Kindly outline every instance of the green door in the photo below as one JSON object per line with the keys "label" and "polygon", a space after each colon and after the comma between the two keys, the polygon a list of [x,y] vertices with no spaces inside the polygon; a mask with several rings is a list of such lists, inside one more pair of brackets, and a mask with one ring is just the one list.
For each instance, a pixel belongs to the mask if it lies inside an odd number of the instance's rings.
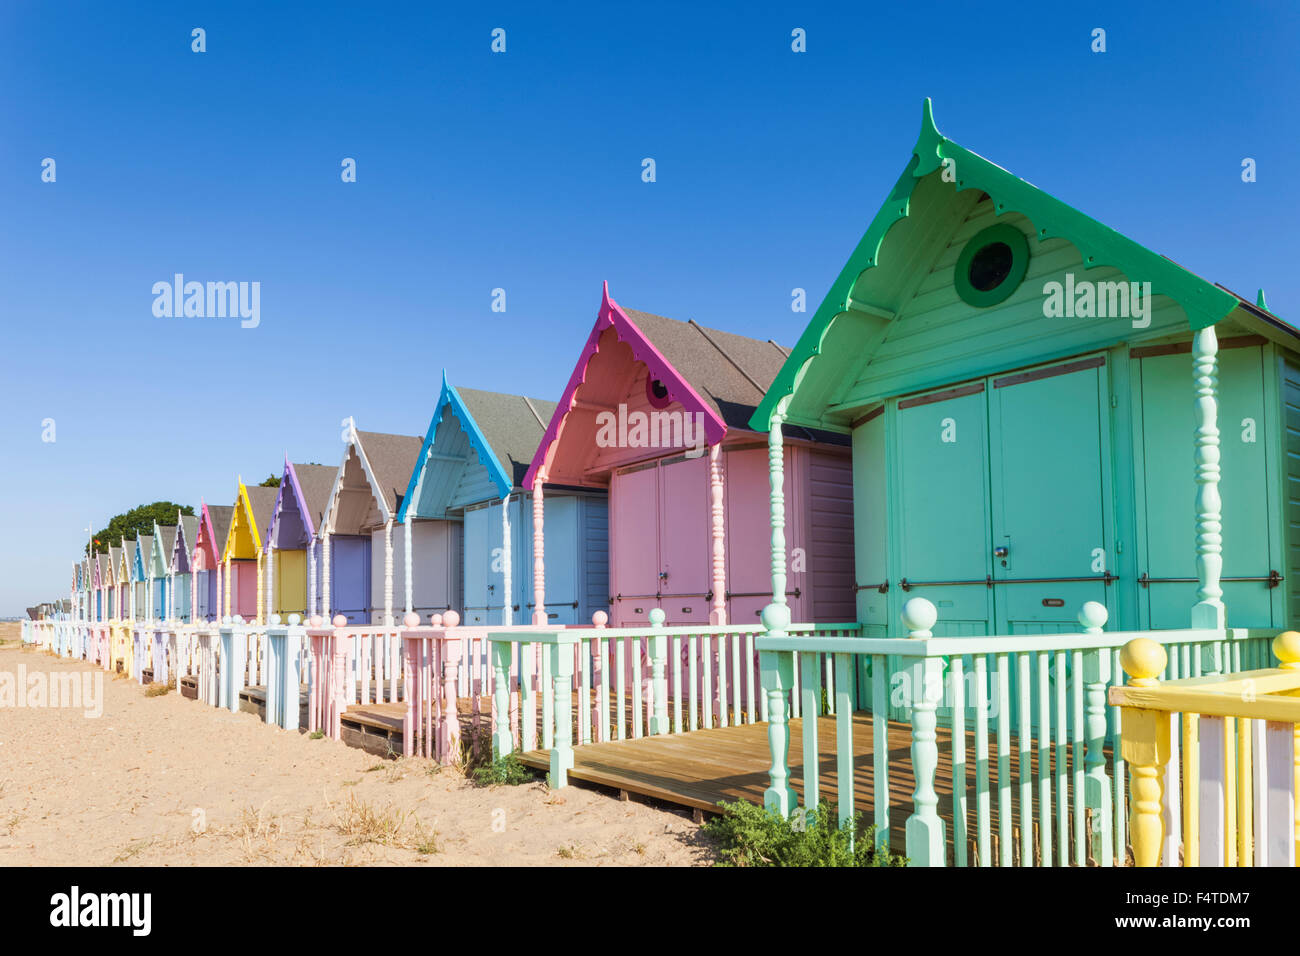
{"label": "green door", "polygon": [[1104,357],[1098,356],[994,378],[990,387],[991,461],[993,478],[991,555],[995,585],[996,634],[1077,633],[1079,609],[1086,600],[1102,603],[1114,613],[1113,588],[1105,583],[1112,561],[1106,547],[1108,448],[1103,436],[1106,390]]}
{"label": "green door", "polygon": [[900,500],[897,508],[900,600],[919,595],[932,601],[939,610],[935,633],[940,636],[988,635],[991,613],[988,487],[988,416],[984,381],[898,401],[898,484]]}
{"label": "green door", "polygon": [[[1196,601],[1194,443],[1192,360],[1187,352],[1142,356],[1138,362],[1140,376],[1144,480],[1139,490],[1145,515],[1143,547],[1139,555],[1140,606],[1144,625],[1156,629],[1190,627],[1190,609]],[[1272,607],[1282,590],[1270,587],[1271,553],[1266,448],[1272,425],[1265,422],[1263,355],[1260,345],[1221,349],[1219,356],[1219,414],[1223,532],[1223,598],[1230,627],[1267,627],[1281,624],[1281,614],[1275,620]]]}

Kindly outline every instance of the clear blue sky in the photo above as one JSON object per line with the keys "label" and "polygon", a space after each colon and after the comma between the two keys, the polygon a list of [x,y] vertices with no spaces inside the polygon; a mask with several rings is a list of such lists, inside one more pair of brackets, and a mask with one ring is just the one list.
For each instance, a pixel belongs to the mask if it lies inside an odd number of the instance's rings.
{"label": "clear blue sky", "polygon": [[[692,4],[433,4],[75,3],[2,1],[0,17],[0,448],[0,615],[64,593],[87,525],[152,499],[230,503],[238,474],[257,481],[290,457],[336,464],[343,416],[370,430],[422,433],[444,368],[461,385],[557,398],[596,313],[602,279],[625,305],[793,344],[808,316],[790,312],[790,289],[804,286],[814,309],[907,160],[927,95],[943,133],[1192,270],[1249,296],[1262,285],[1276,313],[1300,320],[1296,235],[1300,18],[1293,3],[1057,4],[735,4],[715,14]],[[243,330],[236,319],[154,318],[151,286],[179,271],[191,279],[260,281],[261,327]],[[1242,157],[1258,160],[1258,183],[1241,183]],[[340,182],[342,158],[357,159],[358,182]],[[1092,28],[1107,29],[1107,53],[1090,52]],[[191,53],[191,28],[206,29],[207,53]],[[641,182],[642,158],[657,160],[657,183]],[[507,53],[489,51],[494,27],[506,29]],[[793,28],[807,30],[807,53],[790,51]],[[41,183],[43,158],[57,160],[57,182]],[[495,287],[507,292],[507,313],[490,311]],[[56,442],[41,441],[44,418],[56,420]]]}

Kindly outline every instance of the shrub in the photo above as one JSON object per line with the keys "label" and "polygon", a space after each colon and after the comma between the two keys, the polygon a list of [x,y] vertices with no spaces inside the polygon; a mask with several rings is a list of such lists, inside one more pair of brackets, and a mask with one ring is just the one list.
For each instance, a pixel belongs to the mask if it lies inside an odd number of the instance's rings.
{"label": "shrub", "polygon": [[516,754],[512,753],[474,769],[470,777],[477,786],[506,785],[518,785],[534,780],[534,773],[520,761]]}
{"label": "shrub", "polygon": [[745,866],[888,867],[906,865],[906,858],[874,845],[874,826],[867,826],[860,811],[841,825],[836,822],[836,809],[824,802],[811,812],[798,807],[788,820],[746,801],[719,803],[721,815],[705,824],[702,831],[717,844],[721,857],[719,866]]}

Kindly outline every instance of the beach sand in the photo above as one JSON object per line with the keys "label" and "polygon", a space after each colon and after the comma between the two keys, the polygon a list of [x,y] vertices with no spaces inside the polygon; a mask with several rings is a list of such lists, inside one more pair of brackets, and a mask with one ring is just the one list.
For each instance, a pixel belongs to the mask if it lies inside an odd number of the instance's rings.
{"label": "beach sand", "polygon": [[714,858],[689,816],[573,785],[553,792],[542,781],[515,786],[475,787],[460,772],[420,759],[383,760],[340,743],[269,727],[250,714],[216,710],[172,692],[150,699],[142,686],[87,665],[19,648],[17,624],[0,626],[0,673],[57,674],[71,671],[102,676],[102,717],[88,717],[82,708],[0,707],[0,865],[320,865],[383,864],[436,865],[699,865]]}

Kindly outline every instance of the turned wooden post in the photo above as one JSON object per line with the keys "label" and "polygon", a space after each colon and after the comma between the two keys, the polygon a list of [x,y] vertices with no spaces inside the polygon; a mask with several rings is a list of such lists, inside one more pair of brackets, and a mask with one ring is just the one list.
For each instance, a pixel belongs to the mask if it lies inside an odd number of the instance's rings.
{"label": "turned wooden post", "polygon": [[[922,657],[912,666],[913,682],[911,755],[915,785],[913,796],[913,811],[905,823],[906,852],[911,866],[945,866],[945,824],[938,814],[938,798],[935,785],[938,758],[936,709],[942,698],[942,661],[938,658]],[[902,618],[910,639],[921,640],[930,638],[938,613],[931,601],[913,597],[903,607]]]}
{"label": "turned wooden post", "polygon": [[710,616],[710,625],[721,626],[727,623],[725,560],[725,529],[724,482],[722,462],[722,448],[719,443],[709,448],[710,501],[712,549],[712,578],[713,606]]}
{"label": "turned wooden post", "polygon": [[557,640],[549,646],[554,695],[553,706],[555,725],[548,783],[553,790],[567,785],[567,772],[573,768],[571,693],[573,658],[572,645],[579,639],[564,640],[562,636],[557,636]]}
{"label": "turned wooden post", "polygon": [[[788,756],[790,736],[787,714],[787,697],[793,685],[793,654],[788,652],[760,651],[761,683],[767,698],[769,751],[771,760],[768,788],[764,792],[764,807],[788,820],[797,805],[794,792],[790,786]],[[772,603],[763,608],[761,618],[767,637],[785,637],[790,623],[789,607],[782,603]]]}
{"label": "turned wooden post", "polygon": [[[1106,709],[1106,688],[1110,678],[1110,650],[1105,648],[1087,650],[1084,655],[1084,674],[1086,705],[1086,760],[1085,793],[1086,807],[1091,810],[1091,855],[1103,868],[1113,865],[1113,842],[1109,822],[1112,816],[1111,781],[1106,771],[1104,750],[1107,726]],[[1109,613],[1103,604],[1091,601],[1084,604],[1077,618],[1087,634],[1101,635]]]}
{"label": "turned wooden post", "polygon": [[534,611],[532,621],[534,625],[546,624],[548,620],[545,604],[544,526],[544,494],[543,489],[545,477],[540,470],[535,477],[532,490],[533,494],[533,516]]}
{"label": "turned wooden post", "polygon": [[1195,501],[1198,599],[1192,610],[1191,623],[1192,628],[1224,629],[1226,618],[1220,581],[1222,567],[1222,520],[1219,488],[1220,472],[1220,441],[1217,423],[1217,360],[1218,344],[1214,326],[1197,331],[1193,345],[1193,372],[1195,387],[1195,478],[1197,489]]}
{"label": "turned wooden post", "polygon": [[[1168,712],[1125,707],[1123,713],[1122,757],[1130,767],[1130,835],[1136,867],[1159,866],[1164,836],[1164,776],[1170,753],[1170,716]],[[1155,687],[1168,662],[1166,652],[1160,644],[1147,638],[1138,638],[1127,643],[1121,651],[1121,666],[1129,678],[1129,686]]]}

